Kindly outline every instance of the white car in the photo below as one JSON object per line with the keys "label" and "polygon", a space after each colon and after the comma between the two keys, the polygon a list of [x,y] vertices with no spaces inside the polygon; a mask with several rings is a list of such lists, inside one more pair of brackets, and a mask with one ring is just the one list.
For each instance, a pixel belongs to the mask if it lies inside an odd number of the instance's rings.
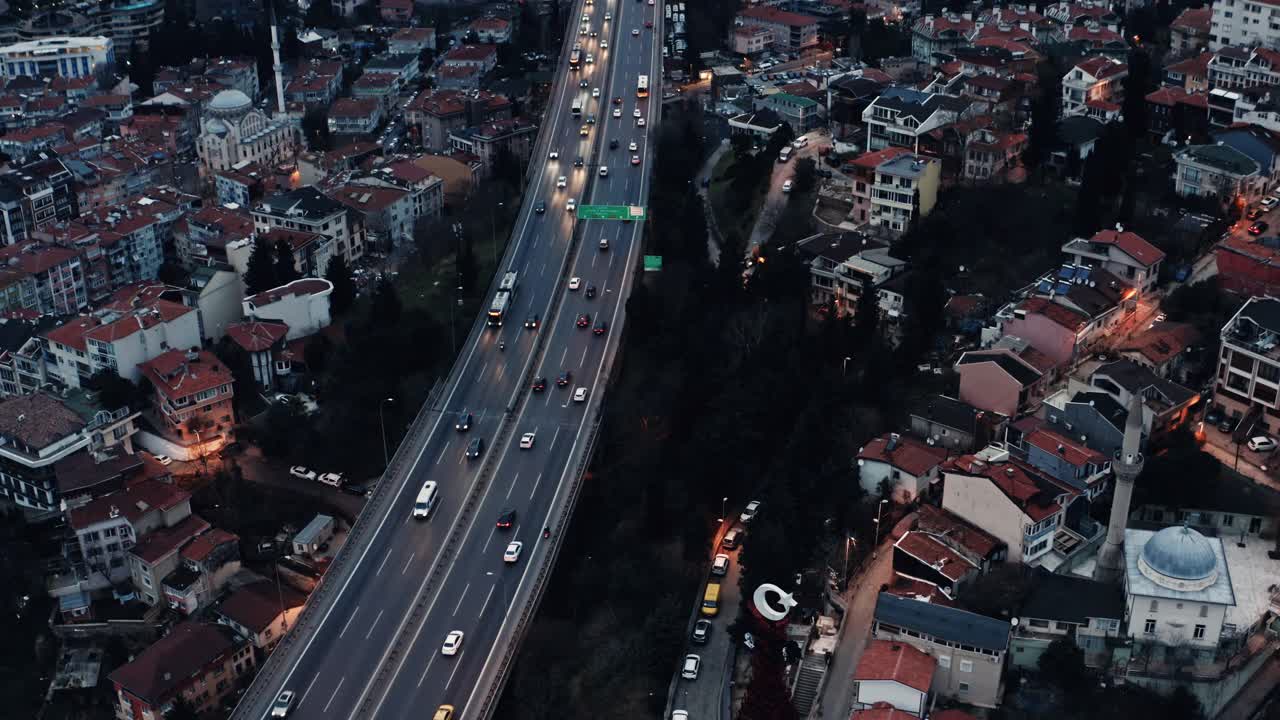
{"label": "white car", "polygon": [[714,559],[711,571],[713,575],[722,576],[726,575],[728,571],[730,563],[730,557],[726,554],[721,553],[716,555]]}
{"label": "white car", "polygon": [[600,89],[598,88],[593,88],[592,91],[592,98],[599,98],[600,96]]}
{"label": "white car", "polygon": [[581,286],[581,278],[576,276],[571,278],[568,284],[568,291],[578,291]]}
{"label": "white car", "polygon": [[672,710],[671,720],[688,720],[689,716],[688,711],[680,709]]}
{"label": "white car", "polygon": [[163,466],[168,466],[174,461],[169,456],[162,454],[152,456],[154,460]]}
{"label": "white car", "polygon": [[581,21],[584,22],[588,22],[590,18],[590,14],[588,13],[583,13]]}
{"label": "white car", "polygon": [[633,111],[633,117],[637,118],[641,118],[642,116],[641,110],[639,108],[635,108]]}
{"label": "white car", "polygon": [[1275,207],[1280,201],[1274,196],[1270,196],[1262,199],[1259,204],[1263,207],[1269,209]]}
{"label": "white car", "polygon": [[300,479],[309,480],[316,480],[317,475],[314,471],[310,470],[304,466],[292,466],[289,471],[291,475]]}
{"label": "white car", "polygon": [[759,500],[753,500],[747,504],[740,516],[740,521],[743,523],[749,523],[757,516],[761,503]]}
{"label": "white car", "polygon": [[341,487],[343,479],[343,476],[339,473],[334,473],[330,472],[319,475],[317,480],[322,483],[334,487]]}
{"label": "white car", "polygon": [[557,150],[550,151],[548,156],[550,160],[559,160],[559,154]]}
{"label": "white car", "polygon": [[606,40],[601,40],[600,43],[600,48],[603,49],[608,49],[608,41]]}
{"label": "white car", "polygon": [[646,123],[646,119],[642,117],[637,120],[637,123],[636,123],[638,127],[645,127]]}
{"label": "white car", "polygon": [[588,64],[593,64],[594,62],[594,55],[590,53],[588,53],[585,62]]}
{"label": "white car", "polygon": [[1278,443],[1271,438],[1266,436],[1257,436],[1250,439],[1247,444],[1249,449],[1256,452],[1269,452],[1276,449]]}
{"label": "white car", "polygon": [[655,0],[648,0],[648,5],[652,6],[655,4]]}
{"label": "white car", "polygon": [[793,183],[792,180],[788,179],[782,185],[781,189],[783,193],[790,193],[793,187]]}
{"label": "white car", "polygon": [[566,201],[566,211],[571,213],[575,212],[577,204],[575,199],[571,198]]}
{"label": "white car", "polygon": [[630,34],[634,37],[639,36],[639,30],[634,28],[633,29]]}
{"label": "white car", "polygon": [[464,636],[463,630],[453,630],[447,636],[443,644],[441,651],[443,655],[450,656],[456,656],[460,651]]}
{"label": "white car", "polygon": [[638,149],[638,144],[635,140],[631,140],[629,144],[628,149],[632,152],[636,152]]}
{"label": "white car", "polygon": [[294,692],[290,690],[285,690],[278,695],[271,707],[270,716],[273,718],[284,718],[288,716],[292,709],[296,696]]}
{"label": "white car", "polygon": [[604,18],[604,22],[608,22],[612,20],[612,16],[611,12],[606,12]]}
{"label": "white car", "polygon": [[614,118],[622,118],[622,113],[621,108],[614,108],[612,113]]}
{"label": "white car", "polygon": [[631,164],[634,166],[638,166],[640,163],[640,157],[637,155],[633,155],[631,160]]}
{"label": "white car", "polygon": [[681,678],[688,680],[696,680],[700,666],[700,656],[696,654],[690,654],[685,657],[682,667]]}
{"label": "white car", "polygon": [[556,183],[556,187],[559,189],[564,189],[567,185],[567,176],[559,176]]}
{"label": "white car", "polygon": [[577,387],[573,394],[573,402],[578,403],[586,402],[587,394],[587,387]]}
{"label": "white car", "polygon": [[518,562],[522,552],[523,544],[521,541],[512,541],[507,546],[504,552],[503,560],[507,563],[514,563]]}
{"label": "white car", "polygon": [[602,177],[607,177],[609,172],[607,166],[601,166],[598,174]]}
{"label": "white car", "polygon": [[520,440],[519,447],[522,449],[532,449],[535,441],[535,433],[531,432],[523,434]]}

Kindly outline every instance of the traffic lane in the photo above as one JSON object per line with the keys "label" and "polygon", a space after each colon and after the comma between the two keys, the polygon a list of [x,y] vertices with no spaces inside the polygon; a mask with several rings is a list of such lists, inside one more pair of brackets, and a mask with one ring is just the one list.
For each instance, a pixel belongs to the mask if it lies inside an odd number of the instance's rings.
{"label": "traffic lane", "polygon": [[[711,619],[713,629],[706,644],[701,645],[693,644],[690,637],[686,653],[700,654],[701,664],[698,680],[692,682],[682,681],[682,692],[678,692],[675,709],[688,709],[690,717],[713,718],[720,717],[721,700],[726,686],[732,676],[732,668],[727,661],[732,640],[727,629],[738,615],[740,574],[737,550],[731,553],[718,547],[713,551],[730,555],[730,569],[724,577],[708,575],[708,582],[717,581],[721,584],[719,614]],[[701,593],[694,600],[700,604]]]}

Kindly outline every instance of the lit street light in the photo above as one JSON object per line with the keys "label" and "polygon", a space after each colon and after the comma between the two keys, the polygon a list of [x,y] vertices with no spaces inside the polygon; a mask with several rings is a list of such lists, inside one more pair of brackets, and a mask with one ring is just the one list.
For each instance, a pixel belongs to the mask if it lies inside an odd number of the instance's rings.
{"label": "lit street light", "polygon": [[389,457],[385,429],[385,424],[383,414],[383,408],[386,403],[394,402],[394,398],[387,397],[381,400],[378,407],[383,452],[384,454],[384,472],[389,464]]}
{"label": "lit street light", "polygon": [[877,512],[877,516],[874,521],[876,526],[875,533],[875,542],[873,552],[873,558],[878,552],[878,547],[880,534],[881,520],[881,516],[884,506],[890,502],[886,499],[881,499],[878,505]]}
{"label": "lit street light", "polygon": [[727,516],[727,496],[722,498],[722,510],[719,522],[723,523]]}

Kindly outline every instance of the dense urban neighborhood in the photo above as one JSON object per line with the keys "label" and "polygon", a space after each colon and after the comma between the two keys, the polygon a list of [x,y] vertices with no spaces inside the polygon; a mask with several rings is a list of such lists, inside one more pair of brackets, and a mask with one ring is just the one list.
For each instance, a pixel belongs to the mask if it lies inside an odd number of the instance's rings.
{"label": "dense urban neighborhood", "polygon": [[6,717],[46,720],[263,720],[275,718],[791,720],[1280,719],[1280,5],[1252,0],[1005,2],[1001,0],[13,0],[0,4],[0,627],[0,700]]}

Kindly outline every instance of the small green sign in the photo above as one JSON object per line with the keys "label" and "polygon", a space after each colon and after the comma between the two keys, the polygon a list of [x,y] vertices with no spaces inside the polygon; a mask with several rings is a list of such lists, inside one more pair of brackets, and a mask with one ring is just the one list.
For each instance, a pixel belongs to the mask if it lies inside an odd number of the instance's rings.
{"label": "small green sign", "polygon": [[604,205],[582,205],[577,210],[577,215],[580,220],[643,220],[646,216],[646,209],[642,206]]}
{"label": "small green sign", "polygon": [[662,256],[646,255],[643,258],[644,271],[649,272],[656,272],[662,270]]}

